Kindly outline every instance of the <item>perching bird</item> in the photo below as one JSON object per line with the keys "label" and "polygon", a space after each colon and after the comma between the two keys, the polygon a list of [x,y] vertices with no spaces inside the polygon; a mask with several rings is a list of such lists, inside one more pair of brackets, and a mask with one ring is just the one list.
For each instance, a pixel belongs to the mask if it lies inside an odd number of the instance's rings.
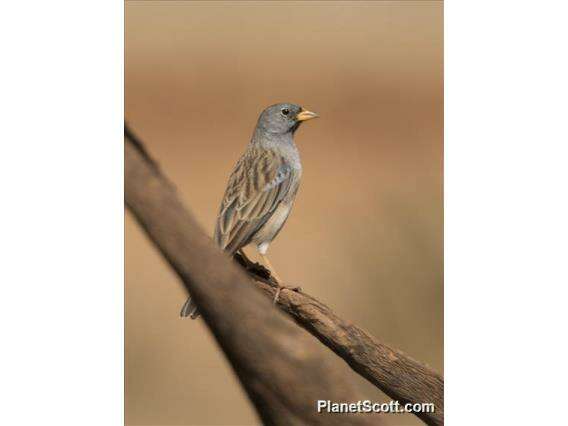
{"label": "perching bird", "polygon": [[[294,134],[302,122],[318,117],[316,113],[308,111],[297,105],[288,103],[281,103],[266,108],[260,115],[250,143],[232,171],[216,222],[214,238],[219,247],[232,255],[239,251],[244,255],[241,249],[251,243],[255,244],[264,262],[278,282],[280,281],[266,256],[270,244],[281,230],[289,215],[299,187],[302,171],[299,153],[294,142]],[[180,315],[186,317],[196,318],[199,314],[190,296],[183,306]]]}

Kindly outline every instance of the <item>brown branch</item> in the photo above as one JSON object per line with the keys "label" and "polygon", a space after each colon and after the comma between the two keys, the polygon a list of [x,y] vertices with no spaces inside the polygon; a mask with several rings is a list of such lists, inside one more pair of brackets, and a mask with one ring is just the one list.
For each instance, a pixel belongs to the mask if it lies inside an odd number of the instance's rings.
{"label": "brown branch", "polygon": [[370,425],[379,423],[379,416],[364,414],[317,414],[316,401],[321,399],[339,402],[354,402],[365,399],[352,387],[346,372],[333,367],[321,346],[311,337],[293,323],[288,316],[273,308],[269,300],[251,284],[251,280],[242,269],[215,246],[180,202],[172,185],[157,171],[139,148],[125,139],[125,202],[149,237],[176,272],[187,289],[192,294],[206,323],[226,355],[265,425],[294,425],[311,424],[334,425]]}
{"label": "brown branch", "polygon": [[[443,424],[443,377],[426,366],[401,352],[382,343],[364,330],[340,318],[328,307],[311,296],[304,293],[283,290],[278,299],[278,306],[293,317],[299,325],[306,329],[348,363],[352,369],[365,378],[399,403],[434,403],[435,413],[416,413],[426,424],[437,425]],[[255,274],[255,284],[272,298],[276,292],[269,279]]]}
{"label": "brown branch", "polygon": [[[443,424],[443,378],[429,368],[398,351],[381,343],[362,329],[341,319],[326,306],[309,295],[285,290],[280,294],[278,306],[293,317],[296,322],[311,333],[343,359],[359,374],[364,377],[391,397],[401,403],[435,403],[435,413],[417,413],[418,416],[428,424],[437,425]],[[273,297],[275,291],[270,279],[262,272],[249,267],[254,273],[256,287]],[[239,287],[239,304],[245,303]],[[150,158],[145,165],[151,169],[154,163]],[[163,215],[160,211],[156,213],[160,221],[165,221]],[[201,311],[201,299],[194,295]],[[155,171],[156,180],[160,181],[160,173]],[[184,207],[176,200],[178,209]],[[208,320],[207,312],[203,311],[206,321]],[[161,251],[168,259],[168,252]],[[159,184],[169,185],[165,180]],[[211,269],[216,267],[210,264]],[[143,146],[139,141],[138,145]]]}
{"label": "brown branch", "polygon": [[[443,424],[443,378],[425,365],[382,343],[364,330],[340,318],[328,307],[310,295],[300,292],[283,290],[277,300],[278,306],[293,317],[296,322],[316,337],[350,365],[358,373],[401,404],[429,402],[433,403],[436,409],[434,413],[415,413],[428,424],[436,425]],[[236,259],[250,274],[258,288],[274,299],[276,292],[275,283],[269,272],[262,265],[249,263],[237,253]]]}

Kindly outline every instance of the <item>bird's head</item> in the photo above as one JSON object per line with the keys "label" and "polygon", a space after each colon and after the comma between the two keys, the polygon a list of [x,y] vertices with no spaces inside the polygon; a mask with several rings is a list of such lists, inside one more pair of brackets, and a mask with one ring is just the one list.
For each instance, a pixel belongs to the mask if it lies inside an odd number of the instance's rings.
{"label": "bird's head", "polygon": [[294,132],[302,122],[319,117],[316,113],[307,110],[298,105],[290,103],[279,103],[271,106],[265,109],[260,115],[257,126],[270,133],[275,134],[284,134]]}

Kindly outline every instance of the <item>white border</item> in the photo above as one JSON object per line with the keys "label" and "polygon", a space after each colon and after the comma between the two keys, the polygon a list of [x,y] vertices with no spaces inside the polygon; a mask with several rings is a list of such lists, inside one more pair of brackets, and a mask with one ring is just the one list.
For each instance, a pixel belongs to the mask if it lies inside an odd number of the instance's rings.
{"label": "white border", "polygon": [[446,422],[451,425],[507,424],[556,425],[566,422],[562,408],[566,403],[567,360],[568,356],[566,341],[568,290],[567,262],[568,176],[568,124],[567,7],[565,2],[473,1],[448,1],[446,5],[445,115],[446,119],[445,221],[446,309],[445,314],[446,370]]}
{"label": "white border", "polygon": [[0,302],[1,345],[0,356],[0,425],[123,425],[123,45],[123,3],[111,0],[88,2],[51,1],[3,2],[0,18],[0,39],[2,43],[2,65],[0,69],[0,177],[2,191],[0,215],[0,279],[2,291]]}

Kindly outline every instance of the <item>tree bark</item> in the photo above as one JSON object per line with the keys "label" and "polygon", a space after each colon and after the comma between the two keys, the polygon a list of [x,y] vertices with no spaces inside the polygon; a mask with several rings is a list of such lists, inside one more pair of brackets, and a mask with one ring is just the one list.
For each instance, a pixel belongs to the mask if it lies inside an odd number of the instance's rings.
{"label": "tree bark", "polygon": [[[298,324],[307,330],[348,363],[351,368],[399,403],[433,403],[435,407],[434,413],[416,413],[426,424],[437,425],[443,424],[443,416],[444,400],[443,396],[444,384],[443,377],[431,369],[401,352],[382,343],[364,330],[340,318],[328,307],[311,296],[304,293],[284,290],[280,293],[277,303],[280,308],[292,316]],[[254,280],[257,287],[273,298],[277,290],[270,284],[270,279],[255,274]]]}
{"label": "tree bark", "polygon": [[125,203],[144,230],[175,271],[196,302],[206,323],[224,352],[262,420],[266,425],[294,425],[311,424],[334,425],[370,425],[379,423],[380,416],[365,414],[339,414],[317,413],[316,400],[330,400],[336,402],[355,402],[366,398],[354,390],[345,372],[331,366],[319,344],[290,320],[288,316],[273,308],[270,301],[252,285],[251,280],[241,268],[216,247],[200,228],[192,216],[181,203],[174,188],[152,165],[144,151],[125,139]]}

